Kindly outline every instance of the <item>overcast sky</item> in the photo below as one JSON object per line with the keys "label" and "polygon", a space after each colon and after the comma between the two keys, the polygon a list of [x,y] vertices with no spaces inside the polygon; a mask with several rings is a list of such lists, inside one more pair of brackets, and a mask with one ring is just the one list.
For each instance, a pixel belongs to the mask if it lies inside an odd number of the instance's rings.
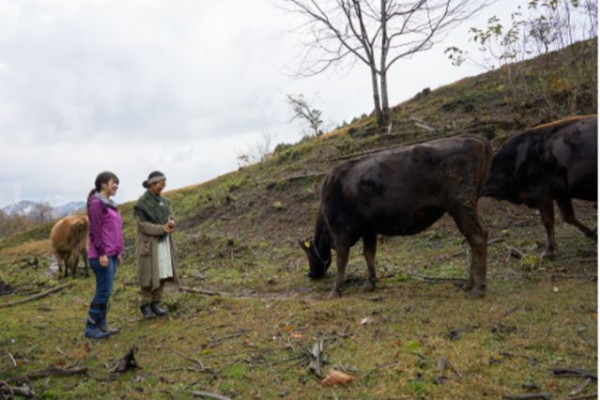
{"label": "overcast sky", "polygon": [[[121,182],[116,202],[135,200],[143,191],[141,183],[152,170],[160,170],[166,174],[169,189],[200,183],[237,168],[237,155],[245,152],[266,133],[276,142],[296,143],[301,137],[302,127],[289,121],[290,111],[285,99],[286,93],[303,94],[321,111],[329,128],[372,110],[369,73],[359,64],[353,70],[332,71],[316,77],[298,80],[290,76],[297,50],[298,37],[288,30],[294,24],[274,0],[225,0],[213,1],[179,0],[0,0],[0,172],[0,207],[22,200],[45,201],[56,205],[85,198],[99,172],[109,169],[118,175]],[[484,71],[471,66],[453,67],[442,52],[449,45],[466,45],[468,27],[483,26],[490,15],[508,15],[522,0],[502,0],[452,32],[437,49],[397,64],[389,77],[390,102],[394,104],[407,100],[426,87],[435,88]]]}

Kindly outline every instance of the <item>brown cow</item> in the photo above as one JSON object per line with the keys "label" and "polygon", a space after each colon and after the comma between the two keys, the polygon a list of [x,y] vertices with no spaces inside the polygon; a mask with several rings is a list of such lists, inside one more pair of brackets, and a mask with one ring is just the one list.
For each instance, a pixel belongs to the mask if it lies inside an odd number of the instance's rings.
{"label": "brown cow", "polygon": [[487,232],[481,224],[478,211],[478,200],[492,160],[491,146],[487,140],[477,136],[465,134],[386,151],[370,156],[345,162],[333,168],[322,181],[320,195],[321,203],[313,237],[299,243],[309,259],[309,277],[317,279],[322,278],[331,262],[331,250],[335,248],[337,256],[337,277],[331,296],[340,296],[350,248],[362,237],[368,269],[367,289],[373,289],[376,280],[375,267],[376,235],[411,235],[423,231],[448,212],[471,246],[471,265],[468,283],[465,288],[472,298],[484,297],[486,286],[486,258]]}
{"label": "brown cow", "polygon": [[[50,234],[51,243],[58,262],[59,270],[59,278],[62,276],[66,277],[70,268],[73,278],[76,278],[76,272],[79,260],[79,254],[83,254],[85,277],[89,276],[87,252],[87,240],[89,225],[89,221],[87,215],[70,215],[59,220],[53,227]],[[64,263],[64,275],[62,272]]]}

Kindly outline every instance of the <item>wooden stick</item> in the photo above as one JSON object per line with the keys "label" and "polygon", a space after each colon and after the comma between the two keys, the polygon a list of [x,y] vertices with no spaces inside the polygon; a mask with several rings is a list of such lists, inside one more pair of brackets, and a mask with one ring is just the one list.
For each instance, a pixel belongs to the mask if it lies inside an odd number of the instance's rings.
{"label": "wooden stick", "polygon": [[196,397],[202,397],[217,400],[232,400],[231,398],[217,394],[203,391],[194,391],[193,390],[192,395]]}
{"label": "wooden stick", "polygon": [[503,394],[502,399],[509,400],[529,400],[538,399],[547,400],[551,400],[552,397],[551,393],[545,392],[541,392],[543,393],[536,393],[520,395],[504,395]]}
{"label": "wooden stick", "polygon": [[551,368],[550,370],[554,375],[558,376],[571,377],[575,377],[590,378],[597,381],[597,375],[592,371],[580,369],[560,368]]}
{"label": "wooden stick", "polygon": [[48,295],[59,291],[72,286],[76,283],[72,282],[62,285],[58,286],[36,295],[27,298],[12,302],[0,304],[0,309],[9,307],[21,304],[39,299],[44,297]]}
{"label": "wooden stick", "polygon": [[18,395],[27,398],[31,398],[35,397],[35,393],[28,388],[20,387],[13,387],[4,382],[0,382],[0,393],[8,393],[10,397],[7,398],[11,398],[15,396],[13,395]]}
{"label": "wooden stick", "polygon": [[223,293],[209,290],[192,288],[184,286],[180,286],[178,290],[182,291],[199,294],[203,294],[213,296],[223,296],[227,294]]}
{"label": "wooden stick", "polygon": [[200,366],[202,370],[205,370],[205,367],[202,361],[198,359],[193,358],[182,353],[176,350],[172,349],[167,349],[170,351],[186,359],[195,363]]}
{"label": "wooden stick", "polygon": [[590,378],[586,378],[586,379],[576,386],[569,394],[569,396],[574,396],[579,395],[584,392],[587,386],[592,383],[592,379]]}
{"label": "wooden stick", "polygon": [[558,399],[556,400],[580,400],[593,399],[597,399],[598,394],[596,393],[592,394],[590,394],[578,396],[564,398]]}
{"label": "wooden stick", "polygon": [[79,367],[64,369],[59,368],[52,366],[44,370],[34,372],[24,375],[20,377],[9,379],[10,382],[14,382],[18,384],[31,380],[43,378],[54,375],[59,376],[67,376],[83,374],[87,374],[87,367]]}

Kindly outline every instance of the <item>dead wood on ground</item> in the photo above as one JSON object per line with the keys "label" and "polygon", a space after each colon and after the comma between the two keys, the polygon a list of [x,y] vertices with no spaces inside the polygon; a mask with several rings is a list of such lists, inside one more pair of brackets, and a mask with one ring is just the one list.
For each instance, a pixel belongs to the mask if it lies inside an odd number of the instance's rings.
{"label": "dead wood on ground", "polygon": [[58,286],[36,295],[27,298],[12,302],[0,304],[0,309],[10,307],[21,304],[40,299],[48,295],[59,291],[72,286],[76,283],[71,282],[71,283],[66,284]]}

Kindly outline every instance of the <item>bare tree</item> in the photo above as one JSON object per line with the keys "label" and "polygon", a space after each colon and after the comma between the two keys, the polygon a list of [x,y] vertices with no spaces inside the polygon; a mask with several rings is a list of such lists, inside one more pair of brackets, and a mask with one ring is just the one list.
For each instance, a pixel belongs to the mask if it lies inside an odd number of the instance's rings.
{"label": "bare tree", "polygon": [[321,118],[322,112],[317,109],[312,107],[302,94],[296,95],[287,94],[287,100],[292,110],[292,114],[291,121],[298,119],[306,123],[314,136],[318,136],[322,133],[321,128],[323,121]]}
{"label": "bare tree", "polygon": [[237,156],[238,164],[239,167],[242,167],[265,161],[271,155],[272,149],[273,139],[273,135],[268,132],[263,131],[259,140],[248,146],[247,151],[243,153],[239,153]]}
{"label": "bare tree", "polygon": [[301,27],[310,31],[309,39],[304,45],[306,50],[300,70],[301,75],[309,76],[318,74],[333,66],[346,62],[362,62],[369,68],[371,79],[374,108],[378,126],[382,133],[390,120],[390,111],[388,91],[388,73],[393,65],[401,59],[416,53],[430,49],[434,44],[436,39],[448,32],[450,28],[467,19],[495,0],[415,0],[409,1],[389,0],[283,0],[289,5],[288,10],[303,17],[305,24]]}
{"label": "bare tree", "polygon": [[36,203],[30,215],[30,220],[36,225],[40,225],[46,223],[52,219],[52,207],[50,203],[44,202],[46,203]]}

